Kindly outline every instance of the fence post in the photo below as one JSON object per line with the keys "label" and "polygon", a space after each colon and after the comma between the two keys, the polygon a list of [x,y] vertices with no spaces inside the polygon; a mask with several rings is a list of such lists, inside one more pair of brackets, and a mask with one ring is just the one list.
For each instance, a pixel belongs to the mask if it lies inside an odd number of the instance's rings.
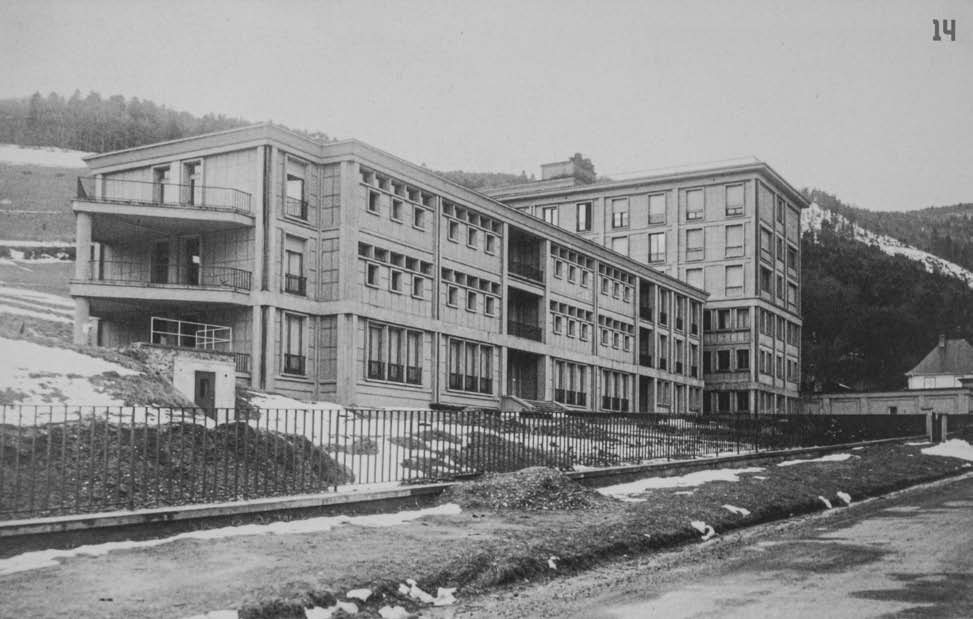
{"label": "fence post", "polygon": [[948,439],[948,419],[949,415],[944,413],[940,415],[941,430],[940,433],[940,442],[946,442]]}
{"label": "fence post", "polygon": [[934,442],[935,440],[934,434],[933,417],[931,410],[924,408],[923,409],[926,415],[926,431],[927,437],[929,442]]}

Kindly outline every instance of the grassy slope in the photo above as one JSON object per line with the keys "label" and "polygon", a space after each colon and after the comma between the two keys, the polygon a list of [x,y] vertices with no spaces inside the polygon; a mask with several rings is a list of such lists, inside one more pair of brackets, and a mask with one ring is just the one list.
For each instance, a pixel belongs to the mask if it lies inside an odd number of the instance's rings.
{"label": "grassy slope", "polygon": [[[85,173],[85,169],[48,167],[33,165],[16,165],[0,163],[0,200],[9,199],[13,203],[0,205],[0,240],[26,240],[69,241],[74,238],[75,224],[69,201],[74,197],[77,177]],[[46,211],[43,213],[24,213],[15,211]]]}

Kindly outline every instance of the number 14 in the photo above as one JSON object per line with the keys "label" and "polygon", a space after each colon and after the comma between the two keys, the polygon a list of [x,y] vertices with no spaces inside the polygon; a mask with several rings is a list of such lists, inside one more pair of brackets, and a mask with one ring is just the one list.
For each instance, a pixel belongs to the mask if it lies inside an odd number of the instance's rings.
{"label": "number 14", "polygon": [[941,20],[942,24],[939,19],[933,19],[934,31],[933,41],[938,41],[942,40],[942,36],[949,36],[951,41],[955,41],[955,19],[946,20],[946,19]]}

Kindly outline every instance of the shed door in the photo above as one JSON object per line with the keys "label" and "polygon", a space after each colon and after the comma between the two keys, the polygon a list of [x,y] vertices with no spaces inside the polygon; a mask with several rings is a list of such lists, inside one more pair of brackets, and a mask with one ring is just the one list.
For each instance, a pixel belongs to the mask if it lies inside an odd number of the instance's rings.
{"label": "shed door", "polygon": [[207,371],[195,371],[195,380],[194,401],[197,406],[204,409],[215,409],[215,372]]}

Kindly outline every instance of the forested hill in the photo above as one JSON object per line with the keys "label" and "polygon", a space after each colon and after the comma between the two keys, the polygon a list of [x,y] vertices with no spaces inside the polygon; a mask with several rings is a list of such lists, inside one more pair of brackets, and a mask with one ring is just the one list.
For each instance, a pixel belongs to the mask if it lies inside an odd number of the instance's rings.
{"label": "forested hill", "polygon": [[[244,126],[253,123],[245,119],[228,117],[221,114],[209,114],[199,117],[187,112],[174,110],[147,100],[116,95],[104,98],[94,91],[85,96],[77,91],[67,99],[55,92],[46,96],[36,93],[29,97],[0,100],[0,143],[9,143],[27,146],[51,146],[89,152],[105,152]],[[326,141],[330,139],[324,132],[297,131],[311,138]]]}
{"label": "forested hill", "polygon": [[962,279],[942,273],[930,273],[923,263],[903,256],[888,255],[877,245],[866,244],[833,229],[828,222],[815,232],[805,231],[802,240],[803,319],[803,393],[841,390],[845,387],[868,391],[905,388],[905,373],[930,351],[943,333],[951,337],[973,338],[973,290]]}
{"label": "forested hill", "polygon": [[819,189],[812,189],[807,194],[822,207],[833,211],[876,234],[889,236],[967,268],[973,270],[973,203],[963,203],[950,206],[940,206],[902,212],[873,211],[844,204],[835,196]]}

